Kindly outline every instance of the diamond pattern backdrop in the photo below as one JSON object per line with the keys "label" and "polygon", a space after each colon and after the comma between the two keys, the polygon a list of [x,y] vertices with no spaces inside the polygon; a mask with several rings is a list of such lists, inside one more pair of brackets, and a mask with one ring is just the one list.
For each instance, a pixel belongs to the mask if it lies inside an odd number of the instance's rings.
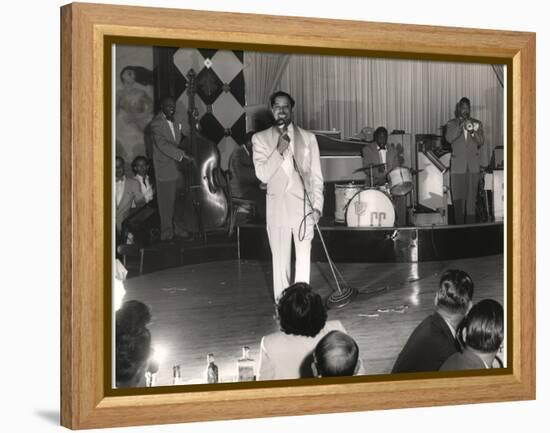
{"label": "diamond pattern backdrop", "polygon": [[[195,104],[199,114],[199,123],[202,134],[217,144],[220,151],[222,168],[227,168],[228,160],[231,153],[244,139],[246,131],[245,112],[245,88],[243,70],[243,51],[232,51],[209,49],[179,48],[171,56],[171,64],[163,69],[170,75],[158,78],[168,80],[171,84],[163,86],[177,101],[177,108],[180,113],[186,113],[188,105],[187,76],[192,68],[196,75],[196,85]],[[159,47],[157,50],[166,52],[166,48]]]}

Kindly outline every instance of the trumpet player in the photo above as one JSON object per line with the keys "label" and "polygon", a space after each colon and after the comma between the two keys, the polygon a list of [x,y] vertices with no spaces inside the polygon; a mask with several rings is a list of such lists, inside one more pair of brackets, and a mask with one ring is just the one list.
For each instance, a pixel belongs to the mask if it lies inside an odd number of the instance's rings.
{"label": "trumpet player", "polygon": [[484,142],[484,135],[482,122],[470,116],[471,104],[468,98],[464,97],[456,104],[455,117],[447,122],[445,137],[452,147],[452,154],[450,171],[451,177],[451,190],[456,224],[473,223],[476,219],[476,200],[481,168],[480,149]]}

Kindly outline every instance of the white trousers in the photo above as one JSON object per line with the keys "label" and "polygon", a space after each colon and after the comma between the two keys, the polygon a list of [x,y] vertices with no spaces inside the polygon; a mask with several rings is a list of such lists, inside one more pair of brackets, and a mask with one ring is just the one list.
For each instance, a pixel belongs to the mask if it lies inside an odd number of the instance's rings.
{"label": "white trousers", "polygon": [[294,239],[295,251],[295,275],[294,282],[302,282],[309,283],[310,277],[310,263],[311,241],[313,237],[313,231],[311,226],[309,226],[304,239],[299,241],[298,228],[284,227],[270,227],[268,224],[267,229],[272,256],[274,297],[275,302],[277,302],[283,290],[290,286],[291,272],[291,240]]}

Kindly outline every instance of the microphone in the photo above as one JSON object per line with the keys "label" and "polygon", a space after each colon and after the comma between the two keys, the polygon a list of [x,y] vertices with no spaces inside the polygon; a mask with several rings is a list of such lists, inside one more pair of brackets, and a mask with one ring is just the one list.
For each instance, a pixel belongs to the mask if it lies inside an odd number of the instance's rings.
{"label": "microphone", "polygon": [[290,142],[290,138],[287,132],[288,132],[288,125],[285,121],[284,119],[278,119],[277,122],[277,126],[280,130],[280,132],[283,138],[288,141]]}
{"label": "microphone", "polygon": [[[275,123],[278,129],[279,129],[280,137],[282,137],[289,145],[291,141],[290,137],[287,132],[288,132],[288,124],[284,119],[280,118],[278,119],[277,119]],[[288,145],[286,149],[281,155],[290,155],[293,157],[291,154],[291,150],[290,146]]]}

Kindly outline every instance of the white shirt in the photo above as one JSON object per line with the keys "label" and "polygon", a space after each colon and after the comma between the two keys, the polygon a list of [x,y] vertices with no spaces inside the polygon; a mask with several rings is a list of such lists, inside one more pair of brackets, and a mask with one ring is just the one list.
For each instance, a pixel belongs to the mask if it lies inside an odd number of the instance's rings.
{"label": "white shirt", "polygon": [[143,194],[146,203],[150,202],[153,198],[154,192],[148,176],[146,175],[144,179],[140,174],[135,174],[135,178],[138,182],[140,186],[141,193]]}
{"label": "white shirt", "polygon": [[116,202],[117,206],[119,205],[123,196],[124,192],[126,178],[124,175],[121,179],[117,180],[116,181]]}
{"label": "white shirt", "polygon": [[166,119],[167,121],[173,136],[174,140],[176,139],[174,126],[173,122],[168,119]]}
{"label": "white shirt", "polygon": [[386,164],[386,162],[387,148],[380,148],[379,146],[378,150],[381,161],[384,164]]}
{"label": "white shirt", "polygon": [[449,328],[454,338],[455,337],[456,339],[456,331],[452,324],[448,321],[442,316],[441,316]]}

